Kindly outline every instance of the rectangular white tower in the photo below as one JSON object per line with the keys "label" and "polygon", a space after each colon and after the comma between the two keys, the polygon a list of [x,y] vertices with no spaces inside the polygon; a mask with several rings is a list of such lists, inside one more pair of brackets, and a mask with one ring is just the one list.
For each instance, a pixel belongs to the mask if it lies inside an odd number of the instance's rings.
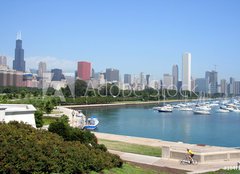
{"label": "rectangular white tower", "polygon": [[191,53],[185,53],[183,54],[182,65],[182,90],[186,90],[191,91]]}

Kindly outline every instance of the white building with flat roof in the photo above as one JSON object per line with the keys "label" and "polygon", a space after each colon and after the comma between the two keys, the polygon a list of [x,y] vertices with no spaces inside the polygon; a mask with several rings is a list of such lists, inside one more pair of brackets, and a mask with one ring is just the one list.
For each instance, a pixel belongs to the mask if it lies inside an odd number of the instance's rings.
{"label": "white building with flat roof", "polygon": [[23,122],[27,124],[31,125],[31,126],[36,128],[35,118],[34,114],[36,110],[34,106],[33,105],[21,104],[0,104],[0,122],[4,122],[9,123],[7,122],[14,121]]}
{"label": "white building with flat roof", "polygon": [[191,89],[191,53],[185,53],[183,54],[182,63],[182,90],[186,90],[191,91],[192,87]]}

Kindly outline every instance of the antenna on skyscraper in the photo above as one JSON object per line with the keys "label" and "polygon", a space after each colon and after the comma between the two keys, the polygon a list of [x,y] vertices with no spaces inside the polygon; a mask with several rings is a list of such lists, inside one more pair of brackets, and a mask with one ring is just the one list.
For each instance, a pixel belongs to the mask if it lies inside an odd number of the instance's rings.
{"label": "antenna on skyscraper", "polygon": [[21,40],[21,31],[20,31],[18,32],[17,33],[17,39],[16,37],[17,40]]}

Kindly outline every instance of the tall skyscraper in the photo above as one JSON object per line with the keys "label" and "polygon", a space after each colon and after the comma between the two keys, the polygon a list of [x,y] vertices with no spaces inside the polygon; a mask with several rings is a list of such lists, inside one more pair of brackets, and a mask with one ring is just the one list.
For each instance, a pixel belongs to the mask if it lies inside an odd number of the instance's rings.
{"label": "tall skyscraper", "polygon": [[163,77],[163,89],[173,89],[173,76],[169,74],[164,74]]}
{"label": "tall skyscraper", "polygon": [[39,62],[38,67],[38,76],[41,78],[43,78],[44,73],[48,72],[47,71],[47,66],[45,62]]}
{"label": "tall skyscraper", "polygon": [[124,83],[127,84],[131,84],[131,74],[124,74]]}
{"label": "tall skyscraper", "polygon": [[225,79],[222,79],[220,83],[221,91],[220,92],[225,95],[227,95],[227,83]]}
{"label": "tall skyscraper", "polygon": [[62,74],[62,70],[60,69],[53,69],[51,70],[52,76],[52,81],[62,81],[60,80],[65,79],[64,75]]}
{"label": "tall skyscraper", "polygon": [[21,32],[17,33],[16,45],[15,52],[15,59],[13,61],[13,69],[19,71],[25,72],[25,68],[24,53],[24,49],[22,47]]}
{"label": "tall skyscraper", "polygon": [[230,82],[228,86],[228,93],[229,95],[233,95],[235,90],[235,87],[234,82],[235,84],[235,79],[232,77],[230,77]]}
{"label": "tall skyscraper", "polygon": [[106,70],[106,80],[109,82],[119,82],[119,70],[110,68],[109,68],[107,69]]}
{"label": "tall skyscraper", "polygon": [[206,79],[204,78],[197,78],[195,81],[195,92],[202,93],[206,93]]}
{"label": "tall skyscraper", "polygon": [[178,65],[173,65],[172,69],[173,83],[175,89],[178,89],[177,87],[178,85],[179,74],[178,76],[179,73],[178,72]]}
{"label": "tall skyscraper", "polygon": [[80,61],[82,62],[78,62],[78,67],[77,74],[79,79],[84,80],[90,80],[92,71],[91,67],[91,63],[90,62]]}
{"label": "tall skyscraper", "polygon": [[147,87],[150,87],[150,74],[147,74],[146,77],[146,81]]}
{"label": "tall skyscraper", "polygon": [[0,56],[0,65],[5,66],[7,66],[7,60],[6,56]]}
{"label": "tall skyscraper", "polygon": [[205,74],[206,83],[207,93],[212,94],[218,93],[218,75],[216,71],[207,71]]}
{"label": "tall skyscraper", "polygon": [[191,91],[191,53],[185,53],[183,54],[182,63],[182,90],[186,90]]}

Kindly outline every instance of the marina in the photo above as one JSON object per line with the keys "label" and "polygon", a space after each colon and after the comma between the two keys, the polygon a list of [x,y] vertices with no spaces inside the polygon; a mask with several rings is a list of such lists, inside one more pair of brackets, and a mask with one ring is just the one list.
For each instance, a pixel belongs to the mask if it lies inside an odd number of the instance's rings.
{"label": "marina", "polygon": [[[99,125],[95,131],[98,132],[132,136],[158,139],[168,141],[187,143],[194,144],[221,146],[228,147],[240,147],[240,140],[238,134],[240,131],[240,114],[236,108],[228,112],[224,110],[219,112],[220,106],[215,104],[210,107],[210,111],[207,106],[202,107],[204,113],[194,114],[195,107],[190,107],[194,110],[183,111],[177,107],[174,106],[180,103],[176,103],[171,105],[174,109],[170,112],[157,112],[160,106],[152,105],[130,106],[121,106],[101,107],[88,109],[84,107],[83,112],[85,116],[95,115],[99,121]],[[227,104],[225,108],[229,108]]]}

